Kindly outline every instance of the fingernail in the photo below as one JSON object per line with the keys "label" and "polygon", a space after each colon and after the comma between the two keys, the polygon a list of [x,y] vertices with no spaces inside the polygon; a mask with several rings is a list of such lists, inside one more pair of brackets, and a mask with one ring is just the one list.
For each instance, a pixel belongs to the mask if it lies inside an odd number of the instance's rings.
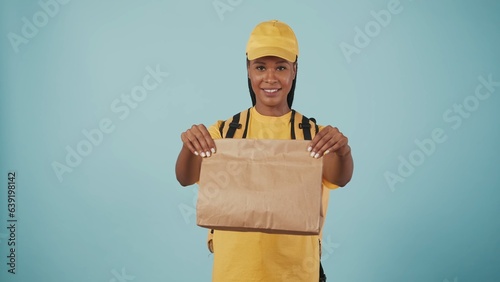
{"label": "fingernail", "polygon": [[214,155],[216,151],[215,152],[215,148],[211,148],[211,151]]}
{"label": "fingernail", "polygon": [[194,151],[194,154],[197,156],[200,154],[196,151]]}
{"label": "fingernail", "polygon": [[328,155],[326,154],[330,153],[330,150],[326,150],[324,153],[324,155]]}
{"label": "fingernail", "polygon": [[317,154],[315,154],[314,158],[317,158],[315,159],[320,158],[318,157],[320,156],[318,152]]}
{"label": "fingernail", "polygon": [[211,155],[209,151],[207,151],[206,154],[207,157],[210,157]]}
{"label": "fingernail", "polygon": [[310,155],[312,157],[316,156],[315,155],[315,152],[311,152]]}
{"label": "fingernail", "polygon": [[201,157],[205,157],[205,153],[203,152],[200,153]]}
{"label": "fingernail", "polygon": [[307,149],[308,152],[311,152],[312,148],[312,146],[309,146]]}

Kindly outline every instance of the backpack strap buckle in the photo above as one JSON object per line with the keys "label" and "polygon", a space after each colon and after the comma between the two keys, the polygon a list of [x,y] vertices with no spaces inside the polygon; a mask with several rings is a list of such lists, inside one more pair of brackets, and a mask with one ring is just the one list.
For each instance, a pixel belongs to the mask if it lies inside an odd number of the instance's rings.
{"label": "backpack strap buckle", "polygon": [[311,128],[311,125],[308,123],[299,123],[298,125],[300,129],[307,129]]}
{"label": "backpack strap buckle", "polygon": [[242,125],[240,123],[236,122],[231,122],[229,125],[230,128],[239,129],[243,128],[242,127]]}

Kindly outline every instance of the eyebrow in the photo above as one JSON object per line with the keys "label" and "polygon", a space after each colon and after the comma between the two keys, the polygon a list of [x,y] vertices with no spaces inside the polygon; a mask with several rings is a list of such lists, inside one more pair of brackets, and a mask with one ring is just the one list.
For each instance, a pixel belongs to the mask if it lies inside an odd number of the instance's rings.
{"label": "eyebrow", "polygon": [[[265,64],[265,62],[257,60],[256,60],[252,63],[255,64]],[[287,61],[283,59],[284,60],[277,61],[275,64],[287,63],[289,61]]]}

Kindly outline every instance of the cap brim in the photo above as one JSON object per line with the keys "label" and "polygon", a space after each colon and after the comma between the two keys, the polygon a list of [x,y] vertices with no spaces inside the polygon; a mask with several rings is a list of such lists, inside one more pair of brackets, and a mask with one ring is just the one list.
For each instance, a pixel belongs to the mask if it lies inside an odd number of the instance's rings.
{"label": "cap brim", "polygon": [[276,47],[262,47],[260,48],[256,48],[252,50],[252,52],[247,53],[247,58],[250,60],[254,60],[258,58],[269,56],[273,56],[285,59],[286,60],[291,62],[295,62],[297,57],[294,53],[284,49]]}

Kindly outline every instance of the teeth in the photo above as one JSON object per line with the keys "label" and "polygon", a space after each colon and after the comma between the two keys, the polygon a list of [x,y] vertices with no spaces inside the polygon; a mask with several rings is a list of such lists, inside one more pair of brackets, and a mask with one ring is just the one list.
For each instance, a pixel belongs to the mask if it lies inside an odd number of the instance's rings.
{"label": "teeth", "polygon": [[273,93],[278,91],[278,89],[264,89],[265,92],[269,93]]}

